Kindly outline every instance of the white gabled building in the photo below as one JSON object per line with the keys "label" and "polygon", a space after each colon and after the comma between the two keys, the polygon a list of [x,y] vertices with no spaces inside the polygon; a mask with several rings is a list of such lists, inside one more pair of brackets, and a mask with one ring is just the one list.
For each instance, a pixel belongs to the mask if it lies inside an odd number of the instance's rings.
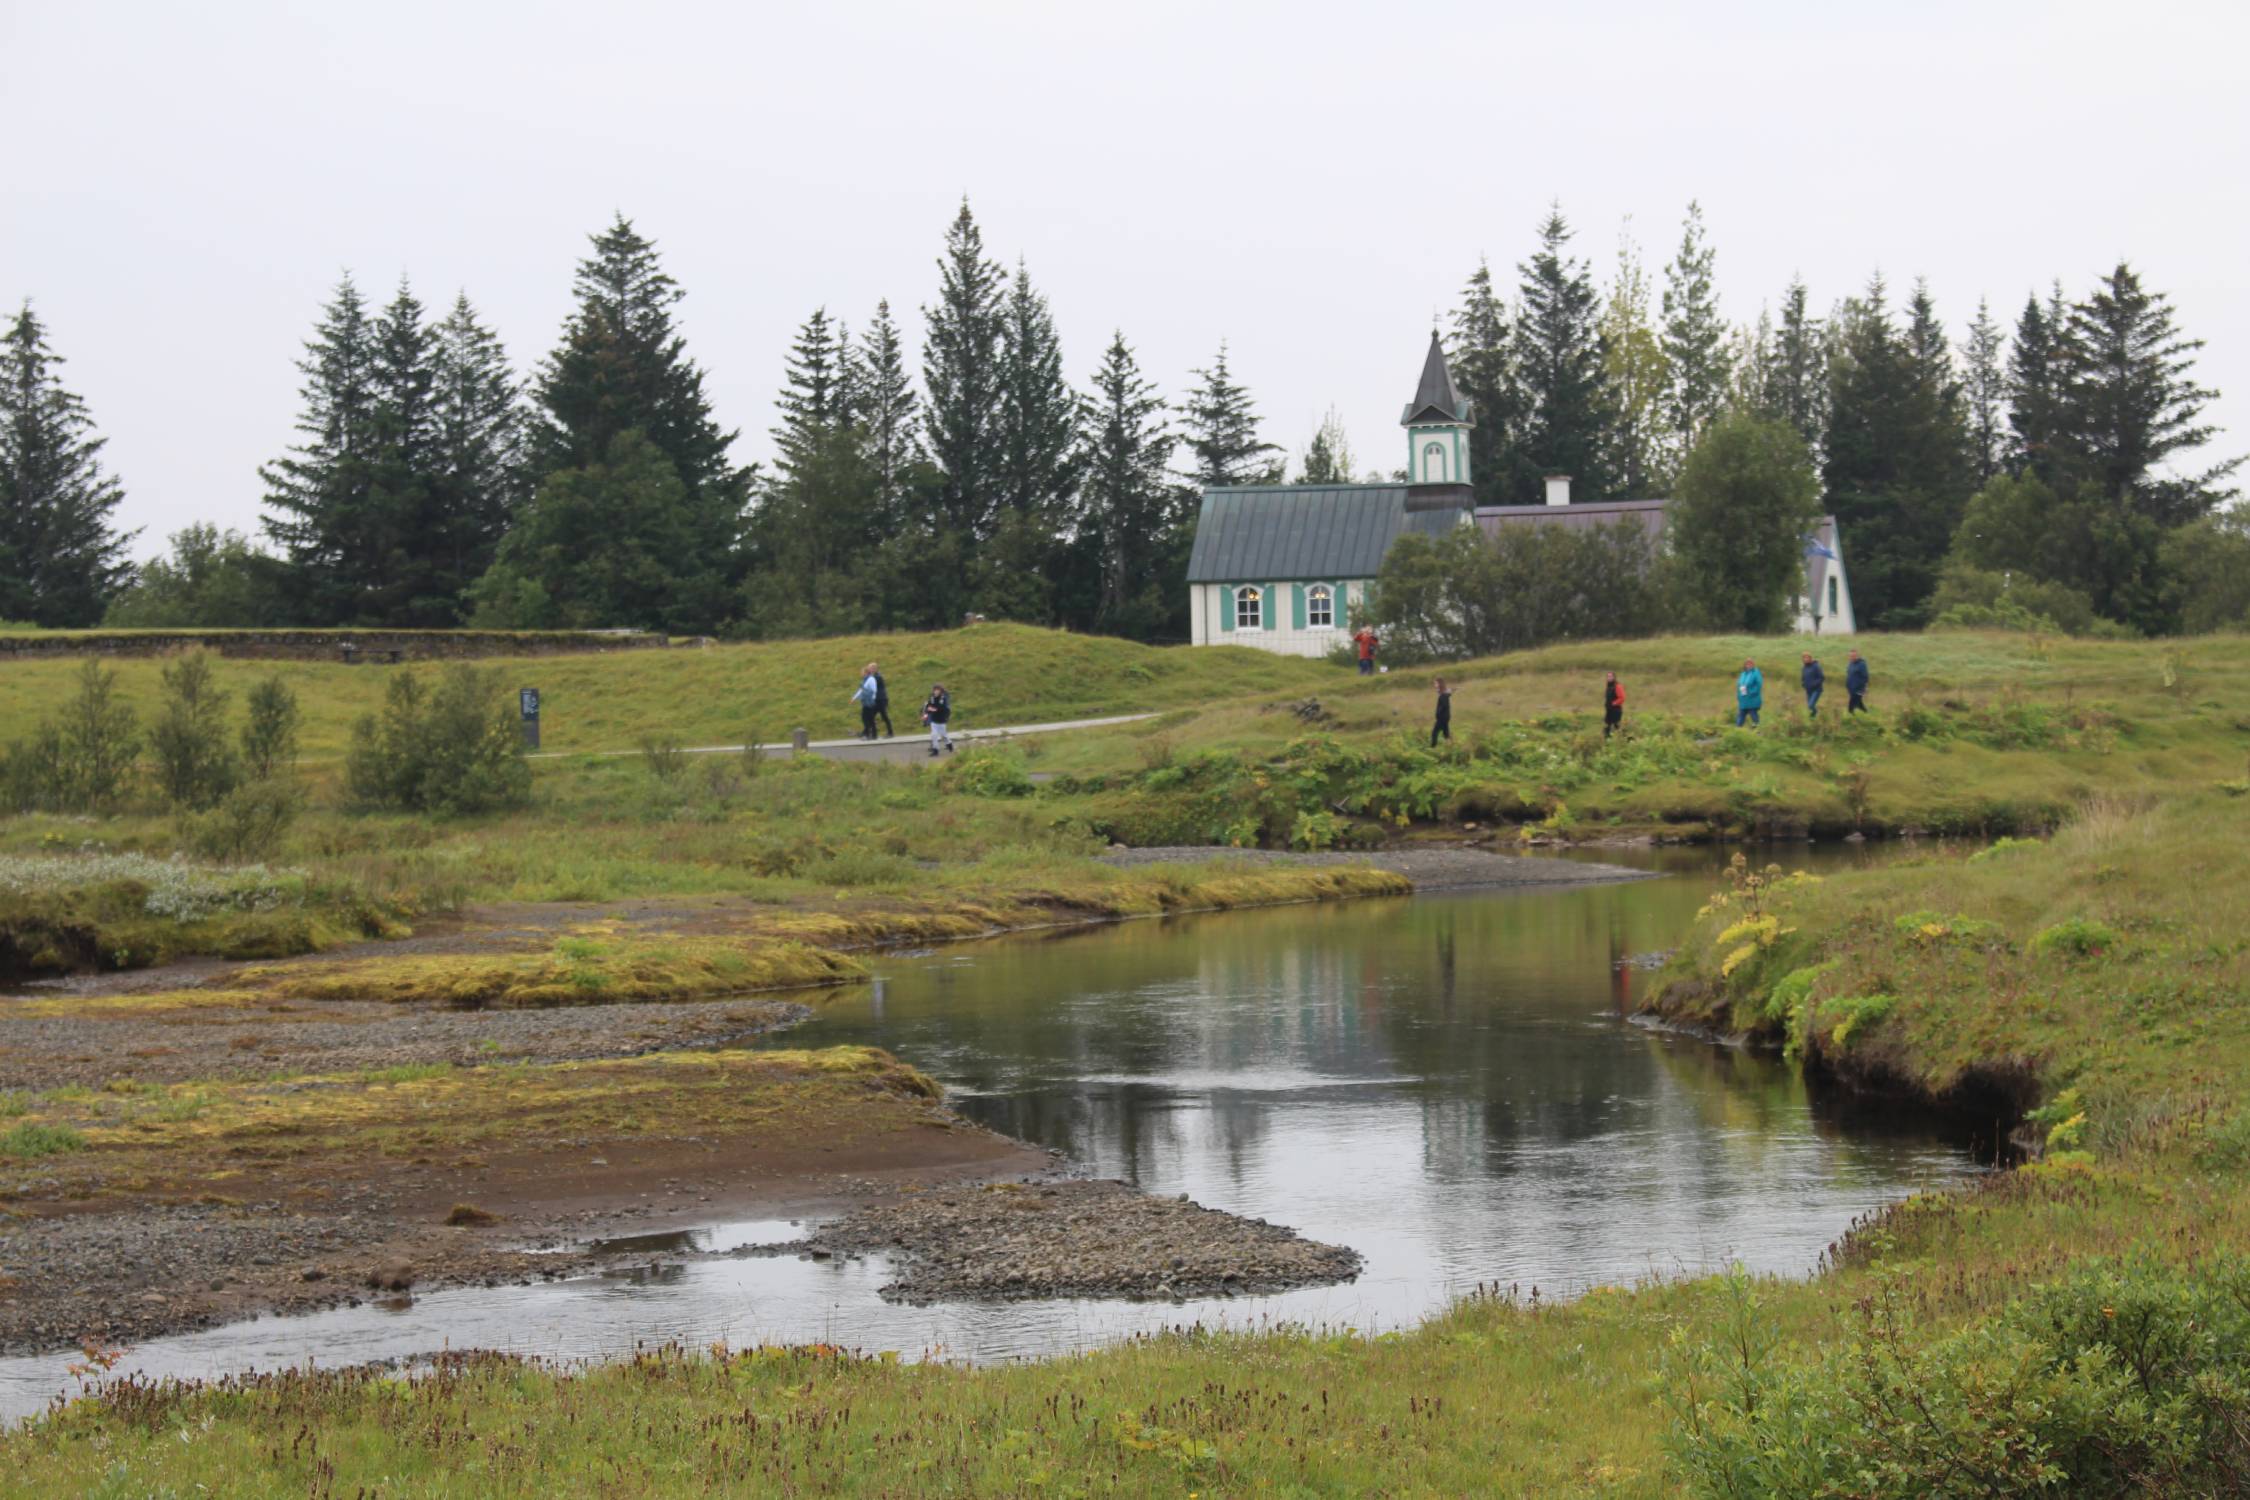
{"label": "white gabled building", "polygon": [[[1434,330],[1420,382],[1401,419],[1410,446],[1403,483],[1233,486],[1205,490],[1188,570],[1193,644],[1243,644],[1286,654],[1321,656],[1350,636],[1392,543],[1406,533],[1434,536],[1473,522],[1489,537],[1511,524],[1592,526],[1633,520],[1660,538],[1668,502],[1662,499],[1571,502],[1569,476],[1548,476],[1545,505],[1476,507],[1471,486],[1468,435],[1475,418],[1451,380],[1440,337]],[[1805,544],[1805,586],[1796,600],[1799,633],[1853,634],[1856,627],[1839,529],[1833,516],[1823,516]]]}

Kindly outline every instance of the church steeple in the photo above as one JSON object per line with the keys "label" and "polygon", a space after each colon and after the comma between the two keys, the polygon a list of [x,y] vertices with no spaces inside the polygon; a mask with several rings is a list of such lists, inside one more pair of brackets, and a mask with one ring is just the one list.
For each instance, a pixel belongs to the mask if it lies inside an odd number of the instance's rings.
{"label": "church steeple", "polygon": [[1467,430],[1474,424],[1470,408],[1461,398],[1451,378],[1440,335],[1434,328],[1416,395],[1405,408],[1401,420],[1409,439],[1408,484],[1413,487],[1437,486],[1466,487],[1469,483]]}

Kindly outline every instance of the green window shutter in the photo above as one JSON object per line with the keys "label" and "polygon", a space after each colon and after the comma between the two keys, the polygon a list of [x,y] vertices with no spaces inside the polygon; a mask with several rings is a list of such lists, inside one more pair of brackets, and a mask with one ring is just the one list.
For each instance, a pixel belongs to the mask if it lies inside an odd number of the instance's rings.
{"label": "green window shutter", "polygon": [[1232,633],[1235,628],[1235,589],[1231,586],[1221,586],[1218,591],[1221,605],[1219,625],[1222,632]]}
{"label": "green window shutter", "polygon": [[1269,631],[1278,629],[1278,619],[1275,611],[1276,601],[1274,585],[1261,586],[1260,624],[1262,629]]}
{"label": "green window shutter", "polygon": [[1301,582],[1290,585],[1293,602],[1293,627],[1298,630],[1304,630],[1307,626],[1307,612],[1306,587]]}
{"label": "green window shutter", "polygon": [[1339,628],[1349,629],[1352,625],[1351,609],[1346,584],[1339,583],[1334,586],[1334,618]]}

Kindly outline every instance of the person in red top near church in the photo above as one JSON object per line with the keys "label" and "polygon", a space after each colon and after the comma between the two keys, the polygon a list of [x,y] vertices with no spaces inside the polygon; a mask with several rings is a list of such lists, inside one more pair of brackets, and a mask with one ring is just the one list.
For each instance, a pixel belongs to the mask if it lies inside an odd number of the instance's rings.
{"label": "person in red top near church", "polygon": [[1375,670],[1375,655],[1379,644],[1378,637],[1371,627],[1364,625],[1352,636],[1357,649],[1359,675],[1373,675]]}
{"label": "person in red top near church", "polygon": [[1625,698],[1625,692],[1614,671],[1607,674],[1604,692],[1604,735],[1606,740],[1620,728]]}

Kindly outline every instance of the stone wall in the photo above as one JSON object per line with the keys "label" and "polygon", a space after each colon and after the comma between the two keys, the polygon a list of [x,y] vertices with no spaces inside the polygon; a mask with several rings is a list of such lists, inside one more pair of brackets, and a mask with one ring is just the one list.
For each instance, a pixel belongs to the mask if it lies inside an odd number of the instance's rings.
{"label": "stone wall", "polygon": [[204,647],[225,658],[341,662],[424,661],[594,653],[666,647],[664,635],[632,632],[520,632],[373,630],[185,630],[160,631],[0,633],[0,662],[74,656],[151,657]]}

